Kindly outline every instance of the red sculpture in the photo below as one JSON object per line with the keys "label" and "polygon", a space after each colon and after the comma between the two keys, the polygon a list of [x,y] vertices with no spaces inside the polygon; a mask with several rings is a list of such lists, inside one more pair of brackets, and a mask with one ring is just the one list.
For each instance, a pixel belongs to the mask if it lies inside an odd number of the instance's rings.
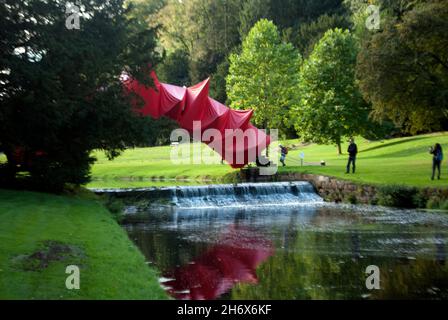
{"label": "red sculpture", "polygon": [[[250,121],[253,115],[253,111],[241,111],[233,110],[209,97],[209,78],[197,85],[189,88],[160,83],[155,73],[153,71],[151,75],[154,81],[155,88],[144,86],[135,80],[129,79],[125,81],[126,88],[141,97],[144,102],[144,108],[138,111],[145,116],[150,116],[155,119],[165,116],[176,121],[180,127],[194,135],[194,122],[201,122],[200,130],[201,142],[205,143],[211,147],[234,168],[242,168],[247,164],[256,161],[271,142],[270,138],[265,132],[254,127]],[[220,134],[221,140],[217,149],[214,139],[211,141],[204,137],[204,132],[212,128]],[[236,129],[249,134],[244,137],[236,138],[234,134]]]}
{"label": "red sculpture", "polygon": [[[216,299],[230,291],[237,283],[258,284],[257,268],[274,254],[274,248],[272,243],[268,240],[260,238],[254,231],[237,226],[233,226],[226,232],[222,235],[218,245],[211,248],[205,253],[187,265],[165,274],[164,277],[175,279],[166,281],[162,283],[167,289],[167,292],[175,298],[181,300],[211,300]],[[244,237],[240,236],[244,233]]]}

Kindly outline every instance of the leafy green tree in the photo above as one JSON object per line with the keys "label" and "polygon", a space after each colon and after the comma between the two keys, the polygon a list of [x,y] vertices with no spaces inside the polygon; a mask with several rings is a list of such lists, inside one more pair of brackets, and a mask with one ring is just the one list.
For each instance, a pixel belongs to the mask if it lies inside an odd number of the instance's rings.
{"label": "leafy green tree", "polygon": [[243,0],[243,6],[240,15],[240,21],[241,25],[240,30],[241,39],[244,39],[256,22],[264,18],[273,21],[284,34],[289,35],[284,39],[288,41],[293,41],[292,36],[296,34],[299,27],[303,24],[308,24],[325,14],[330,16],[336,14],[343,15],[346,11],[341,0],[322,0],[318,1],[312,0]]}
{"label": "leafy green tree", "polygon": [[350,24],[346,16],[337,14],[331,15],[325,14],[314,20],[306,23],[300,24],[293,40],[293,44],[296,46],[303,56],[305,58],[309,56],[313,50],[315,45],[323,36],[328,30],[337,28],[346,29],[350,28]]}
{"label": "leafy green tree", "polygon": [[403,130],[412,134],[447,129],[448,125],[448,41],[446,34],[448,27],[448,1],[444,0],[417,5],[411,10],[406,11],[401,18],[396,18],[383,26],[383,30],[373,35],[370,40],[364,42],[358,59],[357,74],[361,90],[366,100],[372,103],[374,117],[379,120],[384,119],[390,119]]}
{"label": "leafy green tree", "polygon": [[317,143],[333,143],[337,145],[339,154],[342,154],[341,144],[344,137],[362,134],[368,120],[369,109],[362,97],[355,83],[355,71],[357,51],[357,42],[348,30],[335,29],[327,32],[319,42],[310,56],[304,63],[301,69],[299,87],[300,103],[291,110],[291,118],[299,134],[304,140]]}
{"label": "leafy green tree", "polygon": [[370,30],[366,27],[366,23],[371,13],[367,10],[370,5],[376,5],[380,10],[380,30],[382,30],[384,26],[402,18],[405,13],[411,10],[416,6],[429,0],[344,0],[344,4],[345,6],[351,14],[351,19],[353,26],[353,32],[360,42],[367,41],[377,32]]}
{"label": "leafy green tree", "polygon": [[230,59],[230,68],[227,80],[227,93],[233,109],[254,109],[254,123],[263,127],[284,129],[285,125],[284,121],[290,106],[294,103],[296,87],[301,58],[291,44],[282,43],[278,28],[270,21],[262,18],[252,29],[243,42],[241,54],[231,54]]}
{"label": "leafy green tree", "polygon": [[190,59],[189,64],[191,81],[196,83],[203,80],[216,72],[218,65],[224,61],[229,53],[235,46],[239,44],[239,13],[241,9],[241,2],[238,0],[191,0],[179,2],[178,0],[168,0],[166,6],[156,15],[156,21],[161,24],[161,29],[160,36],[161,42],[166,49],[171,52],[181,49],[187,52]]}
{"label": "leafy green tree", "polygon": [[[294,38],[300,25],[310,23],[323,14],[334,15],[342,10],[342,0],[326,0],[322,1],[308,0],[190,0],[186,1],[170,0],[131,0],[140,4],[149,2],[148,7],[157,8],[164,2],[163,8],[154,15],[150,15],[146,20],[154,26],[160,25],[160,37],[161,43],[169,55],[178,50],[187,52],[189,59],[189,77],[193,84],[211,76],[211,92],[214,97],[223,102],[228,99],[225,92],[225,79],[228,73],[229,65],[229,55],[239,49],[241,44],[257,21],[263,18],[273,20],[283,34],[288,34],[288,37],[283,36],[285,42],[302,43],[299,37]],[[328,28],[309,35],[314,38],[310,42],[308,37],[304,38],[304,46],[320,37]],[[345,25],[333,24],[328,27],[345,27]]]}
{"label": "leafy green tree", "polygon": [[[150,86],[147,65],[157,65],[160,56],[155,52],[155,32],[128,14],[132,8],[126,8],[121,0],[107,1],[94,0],[87,2],[81,7],[80,30],[66,28],[66,11],[65,2],[32,0],[24,1],[7,0],[0,3],[2,32],[0,36],[0,139],[8,159],[7,169],[0,176],[11,186],[18,180],[17,171],[27,171],[33,182],[33,187],[41,189],[60,190],[65,183],[82,184],[89,180],[89,169],[94,160],[90,155],[93,149],[104,150],[111,159],[126,148],[145,143],[151,134],[147,119],[136,114],[131,105],[131,97],[124,92],[120,77],[124,71]],[[18,162],[14,152],[22,149],[22,160]]]}

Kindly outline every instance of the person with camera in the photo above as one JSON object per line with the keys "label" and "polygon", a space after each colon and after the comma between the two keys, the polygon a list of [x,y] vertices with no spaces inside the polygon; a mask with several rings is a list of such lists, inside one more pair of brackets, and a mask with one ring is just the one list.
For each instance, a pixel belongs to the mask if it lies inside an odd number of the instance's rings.
{"label": "person with camera", "polygon": [[280,145],[281,156],[280,161],[282,164],[284,168],[286,165],[285,161],[287,156],[289,152],[288,148],[283,146],[284,145]]}

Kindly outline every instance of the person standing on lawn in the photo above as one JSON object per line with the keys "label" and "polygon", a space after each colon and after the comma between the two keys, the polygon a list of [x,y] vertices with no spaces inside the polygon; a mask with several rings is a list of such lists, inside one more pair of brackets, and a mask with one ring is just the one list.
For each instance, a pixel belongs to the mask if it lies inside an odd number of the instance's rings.
{"label": "person standing on lawn", "polygon": [[437,170],[438,172],[438,180],[442,179],[441,178],[441,165],[444,158],[442,146],[438,143],[435,146],[430,149],[430,154],[434,155],[433,156],[433,169],[432,180],[435,180],[435,176]]}
{"label": "person standing on lawn", "polygon": [[349,155],[349,159],[346,173],[349,174],[350,172],[351,166],[353,166],[353,170],[352,171],[354,175],[356,171],[356,161],[358,152],[358,148],[353,138],[350,139],[350,144],[348,150]]}
{"label": "person standing on lawn", "polygon": [[282,164],[284,168],[286,166],[285,161],[288,154],[288,149],[285,147],[281,145],[280,146],[281,156],[280,161]]}

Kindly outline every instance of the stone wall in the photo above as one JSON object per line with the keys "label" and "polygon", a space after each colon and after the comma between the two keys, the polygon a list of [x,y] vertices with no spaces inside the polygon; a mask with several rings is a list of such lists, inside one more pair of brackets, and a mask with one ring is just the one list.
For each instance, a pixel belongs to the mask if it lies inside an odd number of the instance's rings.
{"label": "stone wall", "polygon": [[277,175],[278,181],[308,181],[314,186],[319,195],[327,201],[334,202],[343,202],[363,204],[374,204],[376,201],[377,189],[373,186],[360,184],[356,184],[352,182],[340,180],[335,178],[325,176],[299,173],[292,173],[288,174]]}
{"label": "stone wall", "polygon": [[248,169],[242,169],[240,176],[241,180],[245,182],[275,182],[280,181],[284,182],[291,181],[308,181],[314,186],[318,194],[327,201],[332,202],[345,202],[363,204],[374,204],[376,200],[377,190],[375,187],[367,185],[363,185],[326,176],[300,173],[279,174],[272,176],[260,176],[258,168],[252,168]]}
{"label": "stone wall", "polygon": [[[332,202],[340,202],[358,204],[378,204],[378,187],[371,185],[352,182],[326,176],[301,173],[296,173],[278,174],[274,176],[259,176],[256,167],[241,174],[242,181],[255,182],[297,181],[308,181],[314,186],[318,194],[327,201]],[[444,199],[448,200],[448,188],[425,188],[420,191],[422,196],[426,201],[432,198]],[[408,200],[412,203],[412,198]]]}

